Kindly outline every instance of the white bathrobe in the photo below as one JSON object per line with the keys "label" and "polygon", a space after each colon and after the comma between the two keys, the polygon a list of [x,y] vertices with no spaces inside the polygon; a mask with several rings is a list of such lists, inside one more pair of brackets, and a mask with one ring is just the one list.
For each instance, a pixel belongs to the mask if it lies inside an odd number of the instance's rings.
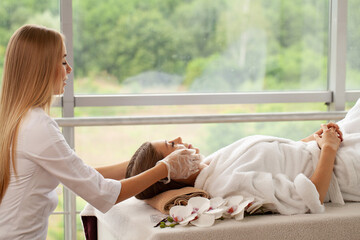
{"label": "white bathrobe", "polygon": [[[195,182],[195,187],[208,191],[212,197],[227,197],[233,195],[242,195],[246,197],[254,197],[256,202],[263,205],[264,209],[283,214],[312,213],[317,213],[325,211],[319,200],[319,195],[314,185],[309,179],[314,171],[320,154],[320,150],[315,141],[307,143],[274,137],[257,135],[241,139],[213,153],[204,160],[209,166],[202,170]],[[325,201],[330,201],[343,204],[344,200],[353,201],[360,201],[360,100],[349,112],[344,120],[340,121],[339,125],[344,134],[344,139],[337,153],[333,175]]]}

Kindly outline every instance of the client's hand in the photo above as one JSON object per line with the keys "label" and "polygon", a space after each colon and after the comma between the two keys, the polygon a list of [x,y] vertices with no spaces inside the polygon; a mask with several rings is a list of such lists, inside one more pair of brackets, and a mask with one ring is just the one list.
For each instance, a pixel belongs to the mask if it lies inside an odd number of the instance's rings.
{"label": "client's hand", "polygon": [[326,126],[330,129],[330,128],[334,128],[337,134],[337,135],[342,142],[343,140],[343,134],[340,129],[338,125],[339,124],[337,124],[333,122],[329,122]]}
{"label": "client's hand", "polygon": [[320,130],[314,134],[314,137],[320,148],[321,149],[327,147],[335,151],[337,151],[342,140],[342,135],[340,135],[337,128],[332,126],[332,125],[326,124],[322,124],[321,127],[321,132]]}
{"label": "client's hand", "polygon": [[163,163],[167,166],[168,172],[168,182],[166,182],[167,184],[170,180],[170,178],[177,179],[185,179],[187,178],[198,171],[201,161],[201,155],[197,154],[195,150],[193,149],[181,149],[173,152],[166,157],[162,160],[156,164]]}
{"label": "client's hand", "polygon": [[[329,129],[332,128],[334,128],[337,134],[337,135],[342,142],[343,140],[343,134],[340,129],[338,125],[339,124],[337,124],[333,122],[328,122],[330,123],[324,124],[321,125],[326,125]],[[314,136],[317,135],[321,136],[323,133],[323,128],[321,127],[320,129],[313,134],[301,140],[301,141],[306,142],[312,141],[316,140]]]}

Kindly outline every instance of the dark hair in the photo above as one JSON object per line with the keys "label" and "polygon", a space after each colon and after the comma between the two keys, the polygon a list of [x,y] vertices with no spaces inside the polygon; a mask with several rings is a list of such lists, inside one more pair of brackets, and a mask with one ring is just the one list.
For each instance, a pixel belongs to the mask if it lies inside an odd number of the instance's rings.
{"label": "dark hair", "polygon": [[[125,177],[128,178],[134,176],[151,168],[155,166],[156,162],[165,158],[158,152],[156,150],[150,142],[145,142],[139,147],[132,157],[127,167],[126,173]],[[152,185],[140,193],[135,196],[138,199],[146,199],[154,197],[154,196],[171,189],[178,189],[189,185],[182,183],[171,180],[167,185],[161,182],[158,182]]]}

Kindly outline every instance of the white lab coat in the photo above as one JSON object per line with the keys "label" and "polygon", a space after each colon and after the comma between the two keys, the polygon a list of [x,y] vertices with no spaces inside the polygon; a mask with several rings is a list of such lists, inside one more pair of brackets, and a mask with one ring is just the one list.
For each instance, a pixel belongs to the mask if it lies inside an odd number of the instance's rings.
{"label": "white lab coat", "polygon": [[121,182],[105,178],[94,169],[85,164],[68,145],[59,129],[57,123],[51,118],[39,107],[29,111],[23,120],[20,129],[17,142],[16,161],[17,176],[16,178],[12,166],[10,183],[0,206],[0,239],[46,239],[48,218],[49,216],[57,206],[58,198],[55,190],[60,182],[102,212],[108,211],[115,203],[121,189]]}

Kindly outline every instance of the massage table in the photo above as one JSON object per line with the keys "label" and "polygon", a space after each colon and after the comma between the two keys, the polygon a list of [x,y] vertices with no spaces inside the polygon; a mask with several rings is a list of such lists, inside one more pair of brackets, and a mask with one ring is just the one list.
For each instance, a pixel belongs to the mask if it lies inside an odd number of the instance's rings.
{"label": "massage table", "polygon": [[237,221],[233,219],[217,220],[213,226],[205,228],[196,227],[191,225],[183,226],[178,225],[173,228],[168,227],[166,228],[154,227],[165,215],[150,206],[144,202],[133,197],[116,205],[105,214],[101,213],[90,205],[87,205],[81,213],[85,234],[88,239],[111,240],[143,240],[147,239],[156,240],[167,240],[171,239],[182,240],[207,240],[218,239],[229,240],[234,239],[238,240],[247,239],[290,239],[294,240],[301,239],[310,239],[323,240],[335,239],[360,240],[360,203],[356,202],[348,202],[344,205],[325,203],[326,212],[319,214],[304,214],[285,216],[287,215],[272,214],[256,215],[246,216],[242,221]]}

